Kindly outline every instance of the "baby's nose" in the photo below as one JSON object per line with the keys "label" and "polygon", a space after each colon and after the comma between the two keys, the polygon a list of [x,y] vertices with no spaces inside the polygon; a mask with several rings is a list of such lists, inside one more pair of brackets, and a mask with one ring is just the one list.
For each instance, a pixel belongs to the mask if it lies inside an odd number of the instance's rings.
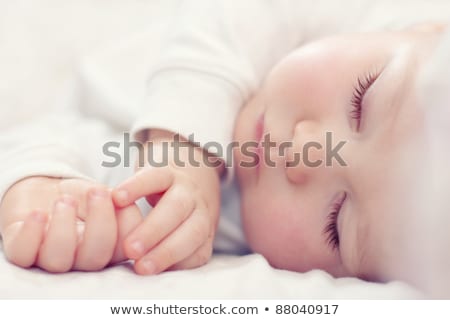
{"label": "baby's nose", "polygon": [[286,173],[288,180],[294,183],[300,183],[304,182],[312,176],[316,174],[320,174],[327,163],[326,153],[327,149],[326,141],[327,137],[326,132],[323,131],[317,122],[307,120],[309,121],[301,121],[295,126],[292,141],[289,148],[286,148],[285,152],[286,162]]}

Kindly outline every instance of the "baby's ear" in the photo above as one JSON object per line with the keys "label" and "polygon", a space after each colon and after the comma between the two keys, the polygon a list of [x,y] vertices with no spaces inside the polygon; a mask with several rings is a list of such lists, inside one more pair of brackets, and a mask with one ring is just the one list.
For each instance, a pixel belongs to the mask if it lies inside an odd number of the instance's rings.
{"label": "baby's ear", "polygon": [[417,32],[430,33],[441,33],[446,30],[447,24],[443,23],[433,22],[429,21],[431,22],[424,22],[416,24],[414,24],[406,28],[409,31]]}

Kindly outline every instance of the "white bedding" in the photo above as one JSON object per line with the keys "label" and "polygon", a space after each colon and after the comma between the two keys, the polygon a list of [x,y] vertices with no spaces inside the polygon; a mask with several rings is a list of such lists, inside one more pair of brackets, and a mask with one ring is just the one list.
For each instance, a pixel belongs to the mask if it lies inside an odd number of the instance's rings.
{"label": "white bedding", "polygon": [[[100,0],[30,0],[26,1],[0,1],[0,129],[28,119],[37,113],[49,112],[56,107],[70,86],[79,57],[114,39],[121,39],[154,25],[163,24],[165,19],[175,8],[178,1]],[[1,253],[0,258],[0,298],[301,298],[377,298],[388,299],[421,297],[419,292],[402,283],[376,284],[350,278],[334,279],[322,271],[314,271],[302,274],[272,269],[260,255],[236,256],[214,256],[210,263],[195,270],[172,272],[146,277],[135,275],[129,265],[115,266],[100,272],[90,273],[75,272],[57,275],[49,274],[36,269],[24,270],[9,264]]]}
{"label": "white bedding", "polygon": [[210,263],[200,268],[184,271],[168,272],[155,276],[137,276],[127,264],[112,267],[100,272],[92,273],[73,272],[65,274],[49,274],[38,269],[26,270],[14,266],[6,262],[3,255],[0,259],[0,298],[70,298],[79,299],[83,298],[140,299],[159,299],[168,298],[172,299],[195,298],[201,299],[250,298],[280,299],[285,298],[312,299],[338,299],[342,298],[359,299],[398,299],[421,298],[420,293],[400,282],[385,284],[368,283],[354,278],[334,279],[326,273],[318,270],[303,274],[274,269],[269,266],[262,256],[254,254],[240,257],[230,256],[214,256]]}

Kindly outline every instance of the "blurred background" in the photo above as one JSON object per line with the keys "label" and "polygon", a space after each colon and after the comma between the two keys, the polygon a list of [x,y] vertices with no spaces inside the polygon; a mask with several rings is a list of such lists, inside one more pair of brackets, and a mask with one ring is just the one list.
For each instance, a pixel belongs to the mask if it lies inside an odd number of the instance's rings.
{"label": "blurred background", "polygon": [[172,17],[180,1],[176,0],[63,0],[0,0],[0,128],[5,128],[14,124],[55,108],[65,94],[73,77],[81,56],[87,55],[106,45],[112,45],[116,42],[147,29],[153,24],[163,23]]}

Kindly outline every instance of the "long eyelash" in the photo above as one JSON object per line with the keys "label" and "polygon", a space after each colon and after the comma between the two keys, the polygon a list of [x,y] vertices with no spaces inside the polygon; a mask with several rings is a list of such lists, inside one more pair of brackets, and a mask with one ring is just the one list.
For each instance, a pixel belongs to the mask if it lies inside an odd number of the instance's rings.
{"label": "long eyelash", "polygon": [[353,93],[351,100],[352,109],[350,114],[353,119],[357,120],[357,130],[359,130],[361,119],[362,111],[362,104],[364,96],[367,91],[370,87],[375,81],[378,77],[379,73],[377,72],[375,73],[369,73],[363,77],[358,77],[357,83],[354,88]]}
{"label": "long eyelash", "polygon": [[342,198],[337,202],[333,204],[331,212],[328,215],[328,222],[325,227],[323,232],[327,236],[326,240],[328,245],[334,250],[338,248],[339,246],[339,235],[337,227],[337,219],[342,206],[344,201],[346,197],[345,193]]}

